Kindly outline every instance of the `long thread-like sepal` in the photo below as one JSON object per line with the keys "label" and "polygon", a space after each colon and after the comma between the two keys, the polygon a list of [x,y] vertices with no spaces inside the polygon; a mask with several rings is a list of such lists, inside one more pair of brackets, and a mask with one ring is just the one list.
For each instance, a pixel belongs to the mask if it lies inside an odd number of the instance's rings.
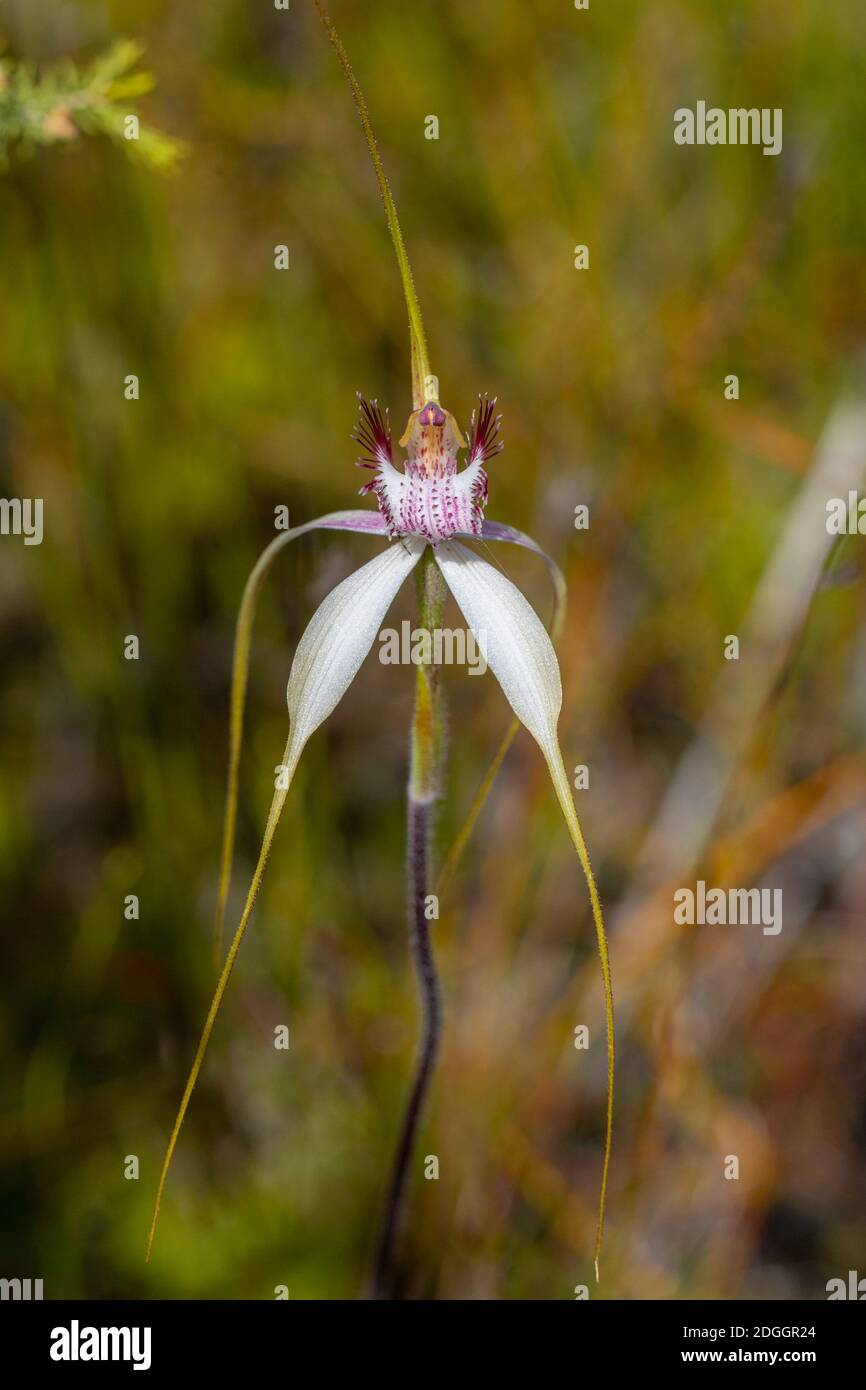
{"label": "long thread-like sepal", "polygon": [[199,1074],[219,1010],[260,886],[276,830],[301,751],[291,733],[286,747],[279,784],[273,798],[258,859],[249,888],[244,909],[217,983],[170,1137],[163,1163],[148,1238],[146,1259],[150,1259],[163,1194],[170,1166],[179,1135]]}
{"label": "long thread-like sepal", "polygon": [[612,984],[607,940],[601,904],[588,852],[576,811],[561,753],[558,744],[542,748],[560,806],[581,865],[588,889],[595,928],[602,975],[607,1042],[607,1100],[604,1155],[600,1190],[594,1263],[597,1282],[599,1278],[599,1263],[602,1246],[608,1178],[612,1143],[614,1092],[615,1046]]}
{"label": "long thread-like sepal", "polygon": [[252,632],[259,594],[274,561],[288,543],[315,529],[348,530],[364,534],[385,534],[386,528],[378,513],[348,510],[328,514],[278,534],[263,551],[247,580],[239,609],[235,632],[230,703],[228,771],[213,942],[214,969],[218,969],[221,956],[224,919],[231,876],[236,828],[240,761]]}

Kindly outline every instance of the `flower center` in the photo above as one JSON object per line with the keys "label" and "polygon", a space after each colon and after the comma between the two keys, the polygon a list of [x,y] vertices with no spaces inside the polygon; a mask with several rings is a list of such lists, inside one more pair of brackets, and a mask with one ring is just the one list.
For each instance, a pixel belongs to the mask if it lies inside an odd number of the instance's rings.
{"label": "flower center", "polygon": [[[500,418],[494,415],[495,402],[480,398],[478,411],[473,413],[468,447],[453,416],[432,399],[411,415],[399,444],[406,451],[405,472],[394,467],[390,422],[376,401],[369,403],[360,397],[361,418],[354,436],[367,452],[357,463],[372,472],[373,478],[360,489],[362,495],[374,493],[392,536],[418,534],[434,544],[458,534],[480,535],[487,498],[487,476],[483,464],[503,447],[497,439]],[[458,473],[458,451],[469,447],[467,466]]]}

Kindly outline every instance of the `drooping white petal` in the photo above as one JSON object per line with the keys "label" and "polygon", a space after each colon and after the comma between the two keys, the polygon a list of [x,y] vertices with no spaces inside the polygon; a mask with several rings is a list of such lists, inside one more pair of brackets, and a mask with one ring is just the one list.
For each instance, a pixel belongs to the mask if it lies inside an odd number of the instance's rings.
{"label": "drooping white petal", "polygon": [[612,985],[607,941],[598,891],[559,744],[557,725],[563,699],[557,659],[549,635],[526,598],[503,574],[457,541],[441,542],[434,553],[446,581],[515,714],[536,739],[547,762],[552,784],[587,883],[595,927],[602,974],[607,1041],[608,1091],[605,1142],[595,1254],[596,1276],[598,1280],[612,1135],[615,1051]]}
{"label": "drooping white petal", "polygon": [[291,723],[287,763],[292,770],[307,740],[337,705],[356,674],[373,643],[386,613],[399,589],[420,558],[426,543],[418,538],[406,537],[390,546],[335,587],[322,602],[312,618],[297,647],[287,687],[287,700]]}
{"label": "drooping white petal", "polygon": [[556,645],[564,622],[567,602],[567,592],[564,575],[555,561],[532,537],[513,527],[491,520],[485,519],[482,524],[481,535],[483,539],[510,543],[532,551],[542,559],[547,567],[554,593],[554,613],[548,628],[552,642]]}
{"label": "drooping white petal", "polygon": [[[298,646],[289,679],[287,695],[291,724],[283,759],[283,775],[275,787],[262,843],[242,914],[220,974],[167,1147],[161,1171],[147,1243],[147,1260],[151,1254],[164,1190],[178,1138],[240,946],[247,929],[288,792],[303,747],[314,730],[331,713],[356,674],[396,593],[423,553],[426,543],[416,539],[395,543],[332,590],[315,613]],[[382,531],[382,521],[368,513],[346,511],[322,517],[276,539],[264,554],[247,587],[251,605],[271,557],[288,540],[316,527]],[[231,782],[228,802],[231,809],[224,840],[220,906],[221,913],[227,891],[234,821]],[[246,645],[240,664],[235,667],[236,689],[244,690],[251,610],[242,631]],[[232,717],[239,736],[243,694]]]}
{"label": "drooping white petal", "polygon": [[436,559],[447,583],[514,712],[548,756],[557,745],[556,729],[562,702],[562,689],[558,662],[548,633],[532,607],[520,591],[505,575],[466,547],[455,541],[441,542],[435,549]]}

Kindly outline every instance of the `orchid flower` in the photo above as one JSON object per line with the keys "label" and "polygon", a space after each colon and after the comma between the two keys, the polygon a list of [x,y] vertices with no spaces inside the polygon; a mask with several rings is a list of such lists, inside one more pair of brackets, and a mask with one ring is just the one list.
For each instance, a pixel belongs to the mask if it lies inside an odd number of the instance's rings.
{"label": "orchid flower", "polygon": [[[396,460],[388,413],[360,396],[360,419],[354,435],[363,452],[357,464],[371,475],[359,491],[376,499],[377,509],[332,512],[279,535],[262,554],[247,583],[238,619],[233,670],[228,792],[224,825],[216,936],[220,940],[233,856],[240,753],[252,624],[258,591],[275,558],[287,543],[315,529],[358,532],[381,540],[380,552],[326,594],[297,645],[287,684],[289,731],[259,854],[240,920],[222,968],[166,1153],[148,1243],[149,1257],[170,1162],[234,963],[254,905],[292,780],[307,742],[343,699],[371,648],[396,595],[422,561],[421,620],[433,628],[448,587],[516,717],[482,789],[482,800],[517,726],[526,727],[540,749],[588,887],[601,964],[606,1014],[608,1082],[607,1120],[595,1256],[597,1278],[611,1142],[614,1051],[611,977],[600,901],[561,752],[557,728],[562,705],[561,675],[551,635],[523,593],[503,572],[463,542],[502,542],[527,548],[546,561],[554,589],[555,605],[551,628],[554,638],[563,620],[565,584],[558,567],[531,537],[505,524],[487,519],[488,465],[502,449],[495,401],[480,397],[465,439],[453,415],[440,404],[438,379],[429,372],[426,342],[396,212],[361,93],[337,34],[318,5],[352,88],[374,161],[403,280],[410,321],[414,406],[399,442],[404,458]],[[418,672],[409,789],[410,890],[420,902],[427,890],[430,808],[438,792],[438,738],[436,673],[428,661]],[[416,915],[416,943],[427,1027],[400,1150],[409,1151],[438,1039],[439,1000],[427,931]],[[406,1153],[395,1169],[379,1262],[387,1262],[405,1171]]]}

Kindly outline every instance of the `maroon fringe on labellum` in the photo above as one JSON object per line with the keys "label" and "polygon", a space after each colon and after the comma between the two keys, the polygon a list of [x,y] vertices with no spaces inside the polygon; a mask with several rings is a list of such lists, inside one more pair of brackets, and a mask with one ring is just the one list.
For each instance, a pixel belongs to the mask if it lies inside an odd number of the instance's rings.
{"label": "maroon fringe on labellum", "polygon": [[478,461],[486,462],[503,450],[504,444],[498,437],[502,414],[494,414],[497,398],[490,400],[486,396],[479,396],[479,407],[472,413],[469,435],[469,464]]}
{"label": "maroon fringe on labellum", "polygon": [[377,400],[369,402],[360,393],[357,393],[361,414],[361,418],[352,433],[352,438],[359,444],[365,452],[357,461],[357,466],[374,470],[378,469],[385,461],[392,462],[393,456],[390,421],[387,409],[384,413]]}

